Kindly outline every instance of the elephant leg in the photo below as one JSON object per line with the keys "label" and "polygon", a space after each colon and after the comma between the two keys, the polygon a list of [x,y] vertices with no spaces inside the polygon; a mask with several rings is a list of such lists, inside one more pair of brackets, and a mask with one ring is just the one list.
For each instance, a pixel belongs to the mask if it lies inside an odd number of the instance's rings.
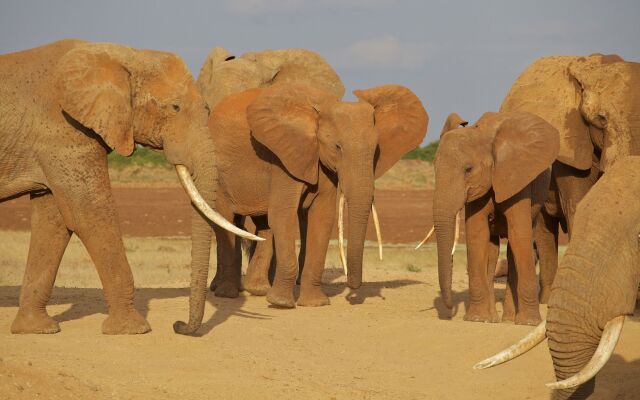
{"label": "elephant leg", "polygon": [[28,258],[20,294],[19,310],[11,328],[11,333],[55,333],[60,331],[58,323],[47,315],[46,308],[55,280],[59,265],[69,241],[71,233],[66,226],[51,193],[40,195],[31,195],[31,235]]}
{"label": "elephant leg", "polygon": [[260,296],[265,296],[271,286],[268,279],[269,269],[273,255],[273,235],[271,229],[269,228],[266,216],[254,217],[252,219],[257,229],[256,234],[266,240],[255,244],[255,249],[250,259],[246,275],[243,281],[244,289],[253,295]]}
{"label": "elephant leg", "polygon": [[298,269],[295,240],[299,229],[298,212],[303,186],[302,182],[292,180],[287,173],[277,168],[273,169],[271,186],[277,190],[272,190],[270,194],[268,216],[274,239],[277,265],[273,283],[267,294],[267,302],[277,306],[287,308],[294,308],[295,304],[293,292],[297,277]]}
{"label": "elephant leg", "polygon": [[308,210],[300,209],[298,212],[299,223],[300,233],[300,247],[298,257],[298,262],[299,268],[297,282],[296,282],[299,286],[301,283],[301,279],[305,263],[307,248],[307,242]]}
{"label": "elephant leg", "polygon": [[469,281],[469,307],[465,312],[464,320],[478,322],[493,322],[491,299],[492,299],[493,284],[488,285],[487,266],[490,249],[490,232],[487,214],[483,212],[483,209],[475,207],[478,202],[472,203],[467,206],[465,214],[466,219],[465,223],[467,246],[467,266]]}
{"label": "elephant leg", "polygon": [[504,214],[506,218],[508,227],[508,241],[515,261],[516,277],[516,290],[517,299],[515,303],[516,309],[515,324],[536,325],[541,322],[537,292],[537,283],[533,251],[533,228],[531,210],[531,198],[529,188],[525,188],[518,194],[504,202]]}
{"label": "elephant leg", "polygon": [[307,218],[305,238],[305,248],[304,267],[302,271],[300,293],[297,304],[301,306],[322,306],[330,304],[329,299],[322,290],[322,276],[324,271],[326,255],[335,218],[336,202],[336,196],[335,192],[330,192],[317,195],[307,212]]}
{"label": "elephant leg", "polygon": [[540,288],[539,297],[540,304],[546,304],[549,298],[551,288],[556,272],[558,265],[558,226],[559,222],[557,218],[550,215],[543,209],[537,216],[538,220],[536,226],[534,234],[539,256],[539,266],[540,270],[539,279]]}
{"label": "elephant leg", "polygon": [[515,262],[510,243],[508,243],[507,248],[507,265],[508,263],[507,281],[503,305],[503,311],[502,320],[503,322],[508,321],[512,322],[515,320],[517,297],[516,299],[517,287],[517,271],[515,267]]}
{"label": "elephant leg", "polygon": [[496,267],[499,258],[500,246],[500,238],[496,235],[491,235],[489,240],[486,277],[487,277],[487,285],[489,296],[489,311],[491,315],[490,322],[500,322],[500,318],[497,313],[496,306],[496,302],[494,288],[494,279]]}
{"label": "elephant leg", "polygon": [[[234,298],[238,297],[241,284],[241,267],[242,259],[240,238],[234,234],[216,225],[214,229],[217,243],[217,267],[216,274],[217,280],[212,281],[212,287],[215,281],[214,293],[216,297]],[[221,214],[227,219],[233,221],[236,226],[242,225],[242,216],[225,215]]]}

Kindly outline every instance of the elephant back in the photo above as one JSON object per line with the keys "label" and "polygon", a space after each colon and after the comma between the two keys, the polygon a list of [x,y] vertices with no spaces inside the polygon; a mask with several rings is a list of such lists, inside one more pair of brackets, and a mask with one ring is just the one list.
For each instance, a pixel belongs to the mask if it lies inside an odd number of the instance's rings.
{"label": "elephant back", "polygon": [[560,134],[560,150],[558,156],[559,161],[579,169],[587,169],[591,167],[593,149],[590,143],[582,143],[589,140],[589,129],[581,115],[579,109],[581,99],[579,84],[569,75],[568,68],[569,64],[580,57],[574,56],[553,56],[539,59],[525,69],[512,85],[500,108],[500,112],[517,111],[529,112],[543,118],[558,130]]}
{"label": "elephant back", "polygon": [[312,51],[304,49],[293,49],[267,50],[259,52],[248,52],[239,57],[235,57],[224,48],[215,48],[210,53],[202,67],[198,79],[198,84],[208,105],[212,109],[225,97],[248,89],[272,86],[277,83],[302,83],[318,88],[340,98],[344,95],[344,85],[334,69],[318,54]]}

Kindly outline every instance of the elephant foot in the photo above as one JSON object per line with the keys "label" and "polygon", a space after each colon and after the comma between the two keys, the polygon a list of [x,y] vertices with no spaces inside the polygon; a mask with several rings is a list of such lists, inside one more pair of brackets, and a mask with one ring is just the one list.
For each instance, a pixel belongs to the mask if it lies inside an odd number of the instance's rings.
{"label": "elephant foot", "polygon": [[287,308],[295,308],[296,305],[293,296],[293,290],[283,290],[272,287],[268,290],[266,300],[271,304],[278,307]]}
{"label": "elephant foot", "polygon": [[463,319],[466,321],[472,322],[476,322],[495,323],[500,322],[500,320],[497,315],[493,315],[488,313],[475,313],[467,312],[464,317]]}
{"label": "elephant foot", "polygon": [[316,287],[312,289],[301,289],[300,295],[296,304],[300,306],[311,307],[315,307],[329,305],[330,301],[328,297],[323,293],[321,287]]}
{"label": "elephant foot", "polygon": [[19,311],[11,326],[11,333],[16,334],[26,334],[30,333],[37,334],[51,334],[59,332],[60,328],[58,322],[54,320],[44,312],[45,313],[40,313],[24,314]]}
{"label": "elephant foot", "polygon": [[528,312],[530,313],[520,312],[515,316],[515,324],[522,325],[528,325],[537,326],[542,321],[538,310],[535,312]]}
{"label": "elephant foot", "polygon": [[265,296],[271,287],[267,279],[253,279],[245,277],[243,284],[244,290],[255,296]]}
{"label": "elephant foot", "polygon": [[237,284],[230,282],[220,282],[214,290],[215,297],[237,298],[239,294],[239,288]]}
{"label": "elephant foot", "polygon": [[128,334],[142,334],[151,331],[151,329],[147,321],[136,310],[132,309],[123,312],[111,313],[103,323],[102,326],[102,330],[103,334],[113,335]]}

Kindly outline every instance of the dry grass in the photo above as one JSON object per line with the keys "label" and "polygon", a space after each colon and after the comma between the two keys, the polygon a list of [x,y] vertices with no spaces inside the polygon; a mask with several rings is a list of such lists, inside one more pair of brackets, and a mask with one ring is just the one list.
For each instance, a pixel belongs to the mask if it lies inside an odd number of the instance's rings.
{"label": "dry grass", "polygon": [[[124,244],[137,287],[183,287],[189,285],[190,269],[190,241],[188,237],[124,237]],[[367,241],[364,254],[365,266],[365,280],[368,270],[375,274],[411,272],[419,279],[427,279],[427,275],[432,275],[437,267],[437,252],[434,244],[430,243],[417,250],[412,249],[415,244],[401,245],[384,245],[383,261],[378,259],[376,243]],[[56,286],[63,287],[101,288],[101,285],[93,263],[80,240],[74,235],[66,251],[57,275]],[[28,251],[30,232],[0,231],[0,286],[13,286],[21,284]],[[327,254],[324,279],[326,283],[344,280],[336,243],[332,240]],[[466,280],[466,245],[459,245],[454,258],[454,276]],[[212,252],[210,278],[214,274],[216,263],[215,248]],[[503,245],[501,258],[505,250]]]}
{"label": "dry grass", "polygon": [[[182,237],[159,238],[155,237],[124,237],[124,243],[128,258],[132,268],[136,284],[140,287],[183,287],[189,284],[190,238]],[[366,270],[377,270],[391,272],[409,271],[419,273],[437,266],[436,248],[433,244],[429,244],[418,250],[413,250],[413,245],[386,245],[384,249],[384,260],[378,260],[376,243],[367,243],[364,256]],[[56,286],[97,288],[101,287],[94,265],[80,240],[74,235],[66,251],[57,276]],[[21,284],[28,251],[29,239],[29,232],[0,231],[0,286],[12,286]],[[326,259],[325,281],[332,282],[342,277],[342,269],[336,244],[332,241]],[[455,268],[464,270],[466,261],[464,245],[460,245],[459,250],[454,258]],[[212,254],[210,275],[212,278],[216,265],[215,250]]]}
{"label": "dry grass", "polygon": [[[121,166],[122,165],[109,167],[109,172],[112,183],[116,186],[155,187],[164,187],[171,186],[178,187],[180,184],[174,169],[163,165],[142,165],[133,164]],[[435,179],[433,165],[429,162],[418,160],[401,160],[376,181],[376,187],[383,189],[434,189]]]}

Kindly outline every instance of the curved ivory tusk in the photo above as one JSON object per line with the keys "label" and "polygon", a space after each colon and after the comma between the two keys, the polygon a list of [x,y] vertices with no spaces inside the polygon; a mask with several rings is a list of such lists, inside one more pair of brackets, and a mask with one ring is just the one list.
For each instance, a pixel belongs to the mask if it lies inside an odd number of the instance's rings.
{"label": "curved ivory tusk", "polygon": [[379,259],[383,261],[383,255],[382,242],[380,225],[378,216],[376,208],[374,203],[372,203],[371,210],[372,210],[374,226],[375,226],[376,234],[378,243],[379,255]]}
{"label": "curved ivory tusk", "polygon": [[343,224],[344,214],[345,199],[344,195],[341,191],[340,193],[338,209],[338,242],[340,257],[343,268],[345,275],[349,274],[348,273],[346,258],[344,248],[344,228]]}
{"label": "curved ivory tusk", "polygon": [[210,207],[198,191],[187,169],[184,165],[177,164],[175,167],[181,183],[194,205],[210,220],[224,229],[243,238],[259,241],[265,240],[264,239],[243,230],[237,227],[227,220],[221,215]]}
{"label": "curved ivory tusk", "polygon": [[474,365],[473,369],[483,369],[495,366],[511,360],[525,353],[533,348],[545,339],[546,335],[546,326],[545,322],[542,322],[531,332],[517,343],[491,357],[484,360]]}
{"label": "curved ivory tusk", "polygon": [[582,370],[575,375],[567,379],[561,381],[545,384],[549,389],[567,389],[575,387],[584,383],[593,378],[608,361],[614,350],[623,327],[624,319],[624,315],[613,318],[604,327],[603,333],[598,346],[594,354],[591,359]]}
{"label": "curved ivory tusk", "polygon": [[455,231],[454,241],[451,253],[452,257],[455,253],[457,244],[458,244],[460,233],[460,226],[459,222],[460,218],[460,211],[456,214],[456,218],[455,223],[456,224]]}
{"label": "curved ivory tusk", "polygon": [[414,249],[415,250],[419,249],[420,247],[430,239],[433,234],[435,230],[435,226],[432,226],[432,227],[429,231],[426,236]]}

